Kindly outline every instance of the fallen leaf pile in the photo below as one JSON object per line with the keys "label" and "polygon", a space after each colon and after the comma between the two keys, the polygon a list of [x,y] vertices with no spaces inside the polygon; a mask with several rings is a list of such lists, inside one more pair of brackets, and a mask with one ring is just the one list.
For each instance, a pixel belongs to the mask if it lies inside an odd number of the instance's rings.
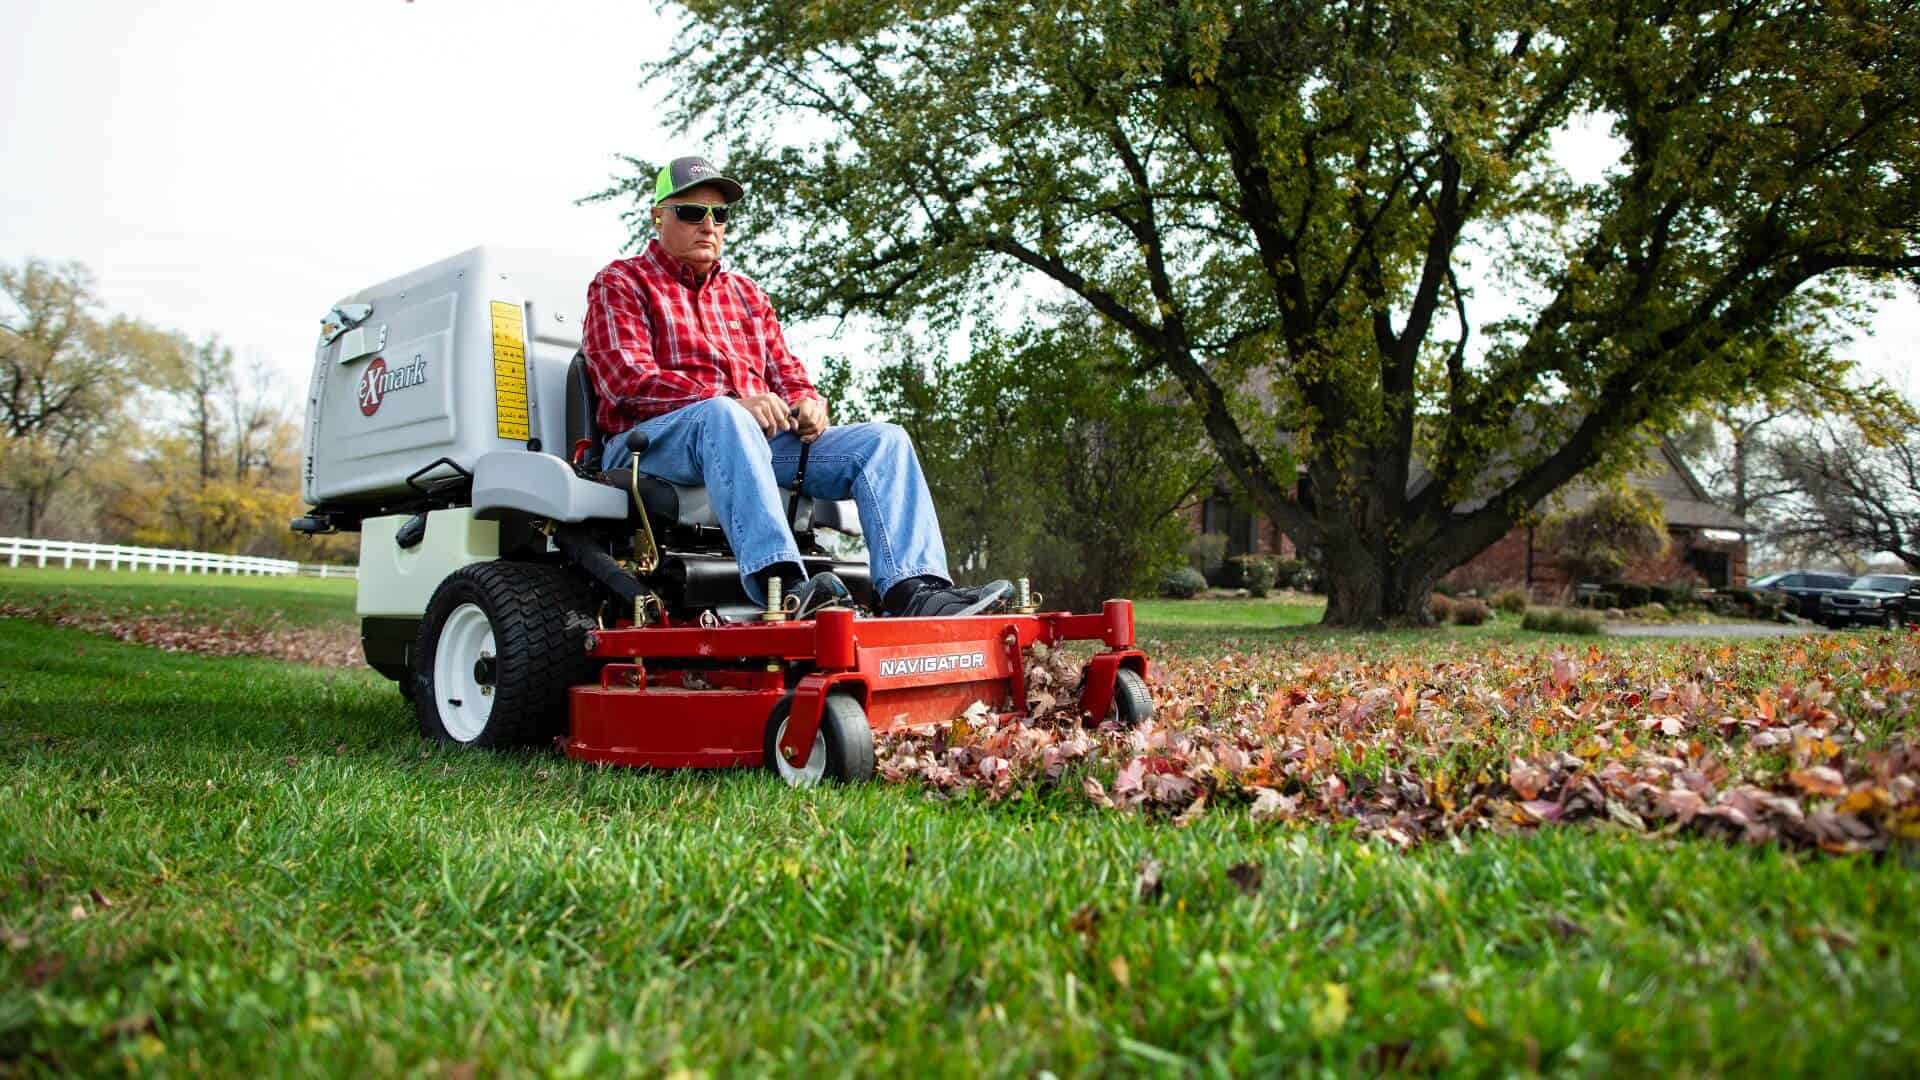
{"label": "fallen leaf pile", "polygon": [[1920,632],[1823,636],[1790,643],[1664,645],[1657,649],[1567,651],[1498,644],[1436,660],[1411,655],[1367,657],[1305,640],[1198,664],[1168,658],[1153,667],[1154,718],[1134,728],[1080,716],[1067,664],[1042,648],[1030,655],[1033,720],[990,714],[983,705],[930,732],[882,738],[878,766],[883,778],[947,793],[974,791],[996,801],[1055,791],[1118,811],[1160,814],[1181,825],[1225,807],[1241,807],[1256,820],[1348,823],[1362,834],[1402,846],[1483,830],[1513,830],[1595,821],[1638,833],[1690,832],[1838,852],[1881,850],[1894,840],[1920,841]]}
{"label": "fallen leaf pile", "polygon": [[0,601],[0,618],[19,618],[76,629],[168,651],[215,656],[261,656],[326,667],[348,667],[365,663],[358,634],[353,627],[309,627],[276,624],[275,613],[267,613],[262,621],[244,622],[230,618],[218,619],[170,605],[160,609],[148,607],[135,612],[91,611],[61,606],[32,606]]}

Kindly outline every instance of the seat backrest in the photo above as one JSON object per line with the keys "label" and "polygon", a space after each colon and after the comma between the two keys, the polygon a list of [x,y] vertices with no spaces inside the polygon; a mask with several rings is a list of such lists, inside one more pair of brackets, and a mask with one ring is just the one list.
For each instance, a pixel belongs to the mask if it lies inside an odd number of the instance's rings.
{"label": "seat backrest", "polygon": [[597,468],[601,457],[602,436],[597,427],[597,399],[586,366],[586,359],[583,352],[576,352],[569,366],[566,382],[566,440],[564,455],[570,460],[574,459],[575,449],[584,438],[589,444],[587,461]]}

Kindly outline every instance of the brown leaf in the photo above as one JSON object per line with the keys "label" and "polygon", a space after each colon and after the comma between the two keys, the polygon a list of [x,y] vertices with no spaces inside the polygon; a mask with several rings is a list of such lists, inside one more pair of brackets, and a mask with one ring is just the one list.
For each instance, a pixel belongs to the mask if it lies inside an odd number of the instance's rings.
{"label": "brown leaf", "polygon": [[1275,789],[1264,787],[1258,787],[1254,789],[1255,798],[1249,814],[1255,822],[1279,819],[1283,820],[1293,817],[1297,811],[1298,799],[1284,795]]}
{"label": "brown leaf", "polygon": [[1244,895],[1252,896],[1258,892],[1263,882],[1264,870],[1262,866],[1247,861],[1230,866],[1225,873],[1228,878]]}
{"label": "brown leaf", "polygon": [[1804,770],[1793,770],[1788,773],[1788,778],[1794,785],[1811,794],[1826,796],[1839,796],[1846,792],[1845,780],[1837,770],[1826,766],[1815,766]]}
{"label": "brown leaf", "polygon": [[1116,954],[1109,962],[1109,970],[1116,982],[1123,987],[1130,986],[1130,976],[1129,967],[1124,957]]}
{"label": "brown leaf", "polygon": [[28,964],[23,974],[23,980],[28,988],[38,988],[45,985],[60,974],[66,966],[66,958],[57,954],[48,954],[40,957]]}
{"label": "brown leaf", "polygon": [[1161,864],[1157,859],[1147,858],[1141,861],[1137,867],[1136,888],[1136,896],[1139,901],[1151,903],[1158,900],[1162,892],[1161,873]]}
{"label": "brown leaf", "polygon": [[1554,912],[1547,917],[1547,925],[1550,930],[1563,941],[1586,936],[1588,932],[1583,926],[1560,913]]}
{"label": "brown leaf", "polygon": [[1104,808],[1114,808],[1115,804],[1108,795],[1105,788],[1097,778],[1087,776],[1083,781],[1083,792],[1089,800],[1095,804]]}
{"label": "brown leaf", "polygon": [[1077,909],[1069,919],[1069,928],[1085,937],[1090,943],[1098,939],[1098,925],[1101,919],[1101,912],[1089,903]]}
{"label": "brown leaf", "polygon": [[1509,768],[1507,780],[1508,786],[1523,800],[1536,800],[1549,781],[1547,772],[1534,765],[1516,760]]}
{"label": "brown leaf", "polygon": [[1203,791],[1199,796],[1174,818],[1175,827],[1187,827],[1198,821],[1205,811],[1207,800],[1207,795]]}
{"label": "brown leaf", "polygon": [[1558,803],[1548,800],[1530,800],[1520,804],[1520,808],[1527,817],[1531,819],[1529,823],[1556,822],[1561,818],[1563,810]]}
{"label": "brown leaf", "polygon": [[114,906],[113,902],[108,899],[98,888],[89,888],[89,895],[93,902],[99,907],[105,909],[109,909]]}

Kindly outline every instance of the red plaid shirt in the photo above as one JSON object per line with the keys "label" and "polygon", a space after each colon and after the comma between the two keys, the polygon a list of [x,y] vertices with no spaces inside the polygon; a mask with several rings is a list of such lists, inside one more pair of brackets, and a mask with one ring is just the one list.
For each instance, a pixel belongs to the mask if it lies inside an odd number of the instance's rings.
{"label": "red plaid shirt", "polygon": [[583,352],[598,398],[597,424],[603,433],[617,434],[643,421],[718,395],[747,398],[772,391],[790,403],[819,397],[802,364],[789,350],[770,304],[761,289],[746,276],[716,267],[701,281],[653,239],[639,256],[615,261],[600,272],[589,286],[583,332]]}

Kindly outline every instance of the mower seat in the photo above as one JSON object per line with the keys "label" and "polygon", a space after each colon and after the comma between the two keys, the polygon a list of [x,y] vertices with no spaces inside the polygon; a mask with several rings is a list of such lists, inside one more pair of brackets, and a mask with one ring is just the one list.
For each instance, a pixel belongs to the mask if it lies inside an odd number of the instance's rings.
{"label": "mower seat", "polygon": [[[702,526],[721,528],[704,486],[680,485],[642,472],[636,485],[649,516],[658,522],[678,526]],[[596,462],[602,459],[605,437],[597,425],[597,400],[583,353],[576,353],[569,366],[566,384],[566,451],[571,457],[584,441],[586,461]],[[796,534],[823,527],[858,536],[861,530],[856,504],[850,500],[832,501],[799,496],[791,488],[781,488],[782,501],[792,508],[789,524]],[[606,481],[626,490],[630,475],[626,469],[607,471]]]}

